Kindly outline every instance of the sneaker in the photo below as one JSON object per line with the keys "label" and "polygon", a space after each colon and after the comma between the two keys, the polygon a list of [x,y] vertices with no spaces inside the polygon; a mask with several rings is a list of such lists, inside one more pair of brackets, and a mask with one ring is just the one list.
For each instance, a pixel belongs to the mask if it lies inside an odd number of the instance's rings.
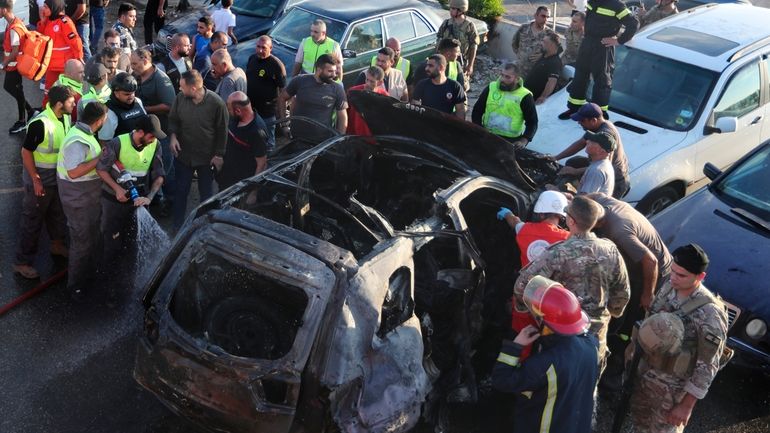
{"label": "sneaker", "polygon": [[21,132],[25,129],[26,125],[26,122],[20,120],[13,124],[9,130],[9,134],[16,134]]}
{"label": "sneaker", "polygon": [[558,115],[558,119],[563,120],[567,120],[571,118],[571,117],[576,111],[571,109],[567,109],[567,110],[563,112]]}
{"label": "sneaker", "polygon": [[52,242],[50,248],[50,254],[54,256],[60,256],[66,258],[68,257],[68,250],[66,246],[60,241],[56,242]]}
{"label": "sneaker", "polygon": [[38,271],[33,267],[29,265],[25,264],[15,264],[13,267],[14,272],[27,279],[38,279],[39,275]]}

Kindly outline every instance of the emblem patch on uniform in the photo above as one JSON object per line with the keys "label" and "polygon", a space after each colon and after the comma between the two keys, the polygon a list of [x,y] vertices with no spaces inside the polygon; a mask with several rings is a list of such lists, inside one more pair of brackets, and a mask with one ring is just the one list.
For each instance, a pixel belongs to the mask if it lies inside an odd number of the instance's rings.
{"label": "emblem patch on uniform", "polygon": [[451,100],[453,98],[453,94],[450,92],[449,91],[446,95],[447,100]]}
{"label": "emblem patch on uniform", "polygon": [[264,77],[266,73],[267,72],[263,69],[260,69],[258,73],[258,74],[260,77]]}
{"label": "emblem patch on uniform", "polygon": [[56,32],[58,32],[60,30],[60,26],[57,24],[56,23],[53,27],[53,31]]}
{"label": "emblem patch on uniform", "polygon": [[67,36],[69,40],[70,39],[74,39],[76,36],[77,35],[73,32],[71,33]]}
{"label": "emblem patch on uniform", "polygon": [[717,346],[720,344],[720,338],[716,335],[712,333],[706,333],[705,337],[705,340],[714,345]]}

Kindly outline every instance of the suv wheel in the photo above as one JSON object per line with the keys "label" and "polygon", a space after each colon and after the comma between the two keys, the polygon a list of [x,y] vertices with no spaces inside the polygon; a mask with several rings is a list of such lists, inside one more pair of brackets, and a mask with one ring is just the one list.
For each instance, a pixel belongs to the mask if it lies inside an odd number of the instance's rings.
{"label": "suv wheel", "polygon": [[637,206],[637,210],[648,218],[658,213],[682,197],[677,190],[670,186],[665,186],[653,191],[643,198]]}

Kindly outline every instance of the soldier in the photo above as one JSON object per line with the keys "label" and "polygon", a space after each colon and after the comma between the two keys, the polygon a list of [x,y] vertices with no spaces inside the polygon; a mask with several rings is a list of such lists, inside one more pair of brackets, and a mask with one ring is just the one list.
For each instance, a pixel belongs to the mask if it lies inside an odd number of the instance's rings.
{"label": "soldier", "polygon": [[460,51],[464,65],[463,74],[464,76],[465,90],[468,90],[475,63],[477,47],[480,43],[480,39],[474,24],[467,18],[466,14],[469,4],[468,0],[450,0],[450,18],[446,19],[441,25],[437,33],[437,44],[443,39],[457,39],[460,43]]}
{"label": "soldier", "polygon": [[[587,11],[586,18],[584,39],[580,46],[575,67],[575,76],[569,87],[568,109],[557,117],[562,120],[569,119],[581,106],[586,104],[586,95],[589,78],[593,78],[594,84],[592,92],[592,100],[602,109],[605,120],[609,117],[607,113],[612,83],[612,75],[614,68],[615,46],[624,44],[633,38],[639,24],[635,16],[629,11],[621,0],[589,0],[586,6]],[[624,28],[623,32],[619,35],[620,29]]]}
{"label": "soldier", "polygon": [[678,13],[678,9],[676,5],[677,0],[661,0],[648,11],[644,11],[644,2],[641,2],[641,7],[638,13],[643,15],[639,18],[640,24],[640,28],[659,20]]}
{"label": "soldier", "polygon": [[[495,389],[504,392],[522,394],[516,401],[514,430],[518,432],[542,432],[581,433],[590,431],[594,404],[593,393],[599,373],[597,351],[598,342],[594,336],[587,333],[590,323],[576,296],[558,283],[536,275],[526,286],[522,294],[527,310],[539,326],[529,326],[517,335],[513,342],[505,340],[492,372],[492,384]],[[521,359],[523,349],[539,339],[542,350],[525,360]]]}
{"label": "soldier", "polygon": [[565,36],[565,45],[566,47],[562,55],[562,64],[567,65],[573,65],[576,61],[579,48],[584,36],[585,18],[585,12],[576,11],[572,16],[570,26],[567,30]]}
{"label": "soldier", "polygon": [[[718,370],[729,360],[730,354],[724,354],[728,323],[724,303],[702,284],[709,261],[705,252],[697,244],[689,244],[672,251],[671,279],[660,289],[653,302],[650,311],[651,315],[643,325],[636,337],[640,342],[643,352],[637,375],[638,382],[631,399],[631,410],[636,432],[682,432],[687,424],[696,401],[705,397]],[[677,350],[676,338],[677,332],[668,329],[677,325],[670,319],[654,319],[659,323],[647,324],[661,312],[668,312],[681,319],[683,330],[681,347]],[[664,320],[669,326],[660,326]]]}
{"label": "soldier", "polygon": [[535,63],[543,57],[542,50],[542,41],[546,35],[555,33],[546,26],[547,22],[551,15],[548,7],[539,5],[534,16],[534,20],[527,24],[520,26],[513,38],[512,43],[513,50],[517,57],[517,62],[522,78],[528,75]]}
{"label": "soldier", "polygon": [[621,255],[616,246],[609,240],[599,238],[591,232],[596,223],[603,215],[603,209],[598,203],[584,196],[576,196],[566,210],[566,221],[571,236],[565,241],[554,244],[522,270],[514,286],[515,307],[519,312],[526,311],[522,299],[525,287],[536,274],[560,282],[582,300],[582,307],[591,318],[590,332],[597,336],[600,345],[599,360],[604,365],[607,333],[610,316],[617,317],[621,316],[630,297],[629,283],[625,264]]}

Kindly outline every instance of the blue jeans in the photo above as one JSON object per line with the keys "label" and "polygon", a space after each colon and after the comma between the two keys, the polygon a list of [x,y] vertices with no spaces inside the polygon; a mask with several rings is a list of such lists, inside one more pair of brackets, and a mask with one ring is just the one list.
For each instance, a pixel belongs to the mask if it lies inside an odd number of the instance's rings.
{"label": "blue jeans", "polygon": [[76,28],[80,37],[82,41],[84,57],[83,61],[87,61],[91,56],[89,41],[90,25],[88,24],[77,24]]}
{"label": "blue jeans", "polygon": [[266,149],[268,153],[273,151],[275,148],[275,123],[276,117],[274,116],[264,117],[260,116],[264,122],[267,135]]}
{"label": "blue jeans", "polygon": [[175,181],[175,195],[172,209],[174,230],[178,230],[182,225],[186,217],[187,201],[190,190],[194,172],[197,171],[198,179],[198,186],[200,202],[204,201],[213,195],[213,175],[209,166],[200,166],[190,167],[176,159],[174,161]]}
{"label": "blue jeans", "polygon": [[105,7],[91,7],[89,11],[91,25],[90,30],[90,47],[92,47],[94,53],[98,52],[98,48],[99,42],[103,35],[104,30],[105,12]]}
{"label": "blue jeans", "polygon": [[174,199],[175,176],[174,161],[174,157],[170,148],[170,138],[159,140],[162,152],[162,161],[165,173],[164,183],[162,189],[163,197],[170,200]]}

